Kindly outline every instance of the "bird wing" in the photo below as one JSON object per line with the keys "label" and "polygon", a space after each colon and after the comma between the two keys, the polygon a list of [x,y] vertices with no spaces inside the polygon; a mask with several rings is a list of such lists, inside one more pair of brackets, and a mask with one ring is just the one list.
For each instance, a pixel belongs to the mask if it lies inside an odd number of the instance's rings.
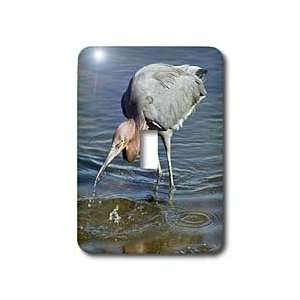
{"label": "bird wing", "polygon": [[144,81],[134,86],[137,88],[141,87],[139,91],[135,91],[138,97],[134,102],[138,102],[146,120],[159,125],[159,129],[165,130],[170,129],[179,128],[184,120],[189,116],[197,104],[205,97],[206,93],[202,80],[196,76],[174,66],[164,65],[160,65],[157,71],[152,72],[150,76],[145,76]]}

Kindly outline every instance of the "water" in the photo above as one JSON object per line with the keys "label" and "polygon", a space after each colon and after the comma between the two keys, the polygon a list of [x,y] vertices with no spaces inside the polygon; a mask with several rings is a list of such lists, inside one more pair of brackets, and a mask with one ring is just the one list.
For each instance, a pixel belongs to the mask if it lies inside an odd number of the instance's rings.
{"label": "water", "polygon": [[[81,248],[90,253],[117,253],[185,254],[214,253],[222,248],[224,232],[223,173],[224,168],[223,155],[224,150],[223,141],[223,62],[220,53],[212,48],[137,48],[101,48],[105,57],[100,61],[96,62],[93,56],[95,48],[86,48],[79,57],[78,106],[78,240]],[[155,171],[143,170],[139,167],[139,159],[132,163],[123,160],[121,156],[115,159],[107,169],[101,182],[97,185],[96,196],[92,196],[93,184],[95,177],[109,150],[113,133],[118,124],[125,120],[121,109],[120,100],[133,73],[146,64],[161,62],[177,65],[187,64],[198,65],[208,70],[205,83],[208,95],[179,131],[175,131],[172,140],[172,155],[174,178],[176,189],[172,195],[169,190],[167,163],[165,152],[160,140],[159,153],[164,175],[158,188],[155,186],[156,176]]]}

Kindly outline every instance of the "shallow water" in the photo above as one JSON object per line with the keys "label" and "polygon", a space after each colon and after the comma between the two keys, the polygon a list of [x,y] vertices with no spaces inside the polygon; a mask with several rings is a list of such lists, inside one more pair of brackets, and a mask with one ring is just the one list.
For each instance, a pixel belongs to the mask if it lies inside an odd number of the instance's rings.
{"label": "shallow water", "polygon": [[[105,54],[105,59],[97,63],[93,60],[93,48],[88,48],[82,52],[79,59],[78,104],[78,240],[81,248],[91,253],[134,253],[187,254],[212,253],[219,250],[223,243],[223,216],[224,212],[223,199],[223,64],[220,53],[211,48],[102,48]],[[141,170],[138,160],[133,163],[124,162],[121,157],[116,158],[107,169],[101,182],[97,184],[96,197],[92,196],[94,179],[108,152],[114,130],[125,118],[122,114],[120,103],[122,93],[126,90],[129,80],[134,72],[144,65],[156,62],[161,62],[178,65],[185,64],[198,65],[207,69],[208,73],[205,83],[208,95],[179,131],[175,131],[172,140],[172,154],[174,178],[176,189],[172,195],[169,191],[169,186],[166,156],[161,141],[159,148],[160,159],[164,175],[157,189],[155,184],[156,180],[155,171]]]}

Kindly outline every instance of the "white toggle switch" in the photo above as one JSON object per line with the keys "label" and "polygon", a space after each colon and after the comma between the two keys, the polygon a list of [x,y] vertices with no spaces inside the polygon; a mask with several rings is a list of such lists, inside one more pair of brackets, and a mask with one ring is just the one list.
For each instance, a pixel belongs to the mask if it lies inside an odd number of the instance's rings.
{"label": "white toggle switch", "polygon": [[155,169],[155,171],[158,167],[159,160],[158,153],[158,134],[156,130],[144,130],[146,131],[141,131],[141,136],[140,134],[141,142],[141,155],[140,164],[141,168],[148,169]]}

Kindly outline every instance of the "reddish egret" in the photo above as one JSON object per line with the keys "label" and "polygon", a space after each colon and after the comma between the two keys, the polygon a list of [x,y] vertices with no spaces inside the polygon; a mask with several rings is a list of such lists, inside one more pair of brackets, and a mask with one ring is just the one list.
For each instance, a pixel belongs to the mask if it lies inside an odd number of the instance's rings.
{"label": "reddish egret", "polygon": [[[111,150],[96,177],[94,187],[105,169],[109,164],[118,154],[123,153],[123,158],[130,162],[136,158],[140,151],[140,130],[157,130],[163,141],[167,156],[169,175],[170,187],[174,189],[174,184],[171,160],[171,138],[174,129],[179,129],[183,123],[191,114],[197,105],[207,95],[202,79],[207,70],[197,66],[184,65],[180,66],[175,66],[158,63],[145,66],[135,73],[130,81],[126,91],[123,95],[121,103],[123,112],[128,120],[120,124],[113,135]],[[159,180],[161,174],[161,168],[159,162],[157,171]]]}

